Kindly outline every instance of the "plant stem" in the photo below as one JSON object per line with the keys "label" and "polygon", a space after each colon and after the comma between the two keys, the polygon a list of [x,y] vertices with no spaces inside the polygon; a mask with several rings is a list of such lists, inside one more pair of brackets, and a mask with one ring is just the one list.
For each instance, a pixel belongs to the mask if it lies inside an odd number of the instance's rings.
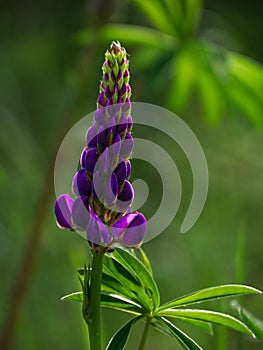
{"label": "plant stem", "polygon": [[[85,283],[83,291],[85,292],[83,307],[83,315],[86,322],[88,326],[89,331],[90,345],[90,350],[102,350],[101,333],[100,305],[101,280],[102,276],[103,260],[105,251],[96,252],[96,249],[93,254],[92,264],[92,268],[90,282],[90,286],[87,286],[87,281],[89,284],[89,278],[83,283]],[[86,294],[88,291],[88,295]]]}
{"label": "plant stem", "polygon": [[148,316],[146,319],[146,323],[144,329],[144,330],[140,343],[138,350],[143,350],[145,347],[146,341],[150,326],[151,321],[151,317]]}

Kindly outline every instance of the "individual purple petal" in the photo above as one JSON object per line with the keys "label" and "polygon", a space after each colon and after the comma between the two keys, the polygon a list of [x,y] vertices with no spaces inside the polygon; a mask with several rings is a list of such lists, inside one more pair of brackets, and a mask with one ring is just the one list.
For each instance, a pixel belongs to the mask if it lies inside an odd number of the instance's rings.
{"label": "individual purple petal", "polygon": [[120,134],[126,130],[128,125],[128,119],[126,115],[124,114],[123,114],[119,124],[118,127],[118,133],[120,133]]}
{"label": "individual purple petal", "polygon": [[90,210],[90,221],[87,230],[87,237],[88,241],[97,245],[108,245],[111,241],[111,236],[107,227],[106,226],[98,216]]}
{"label": "individual purple petal", "polygon": [[130,157],[131,154],[133,149],[133,139],[130,133],[127,133],[124,140],[122,142],[120,153],[120,157],[125,159],[126,158]]}
{"label": "individual purple petal", "polygon": [[146,233],[147,224],[145,217],[141,213],[135,212],[136,213],[126,215],[115,222],[112,228],[112,236],[118,241],[122,244],[128,247],[132,247],[136,248],[140,247],[142,243]]}
{"label": "individual purple petal", "polygon": [[134,198],[134,191],[132,186],[130,182],[126,180],[125,180],[123,184],[122,189],[118,196],[117,205],[120,211],[122,212],[126,211],[131,204]]}
{"label": "individual purple petal", "polygon": [[132,121],[132,117],[130,116],[128,116],[128,131],[129,133],[132,129],[133,124]]}
{"label": "individual purple petal", "polygon": [[[106,117],[106,110],[105,108],[101,108],[96,110],[94,116],[94,120],[97,125],[105,125]],[[104,99],[104,93],[102,93],[103,97]],[[104,104],[105,106],[105,102],[103,102]]]}
{"label": "individual purple petal", "polygon": [[105,177],[102,172],[98,170],[99,171],[94,172],[93,176],[92,187],[92,194],[94,198],[97,198],[102,202],[103,195],[105,191],[106,186],[105,185]]}
{"label": "individual purple petal", "polygon": [[117,175],[116,177],[115,173],[112,173],[108,182],[107,187],[105,193],[104,204],[107,206],[109,206],[113,204],[116,200],[118,192],[118,184]]}
{"label": "individual purple petal", "polygon": [[131,165],[130,161],[127,161],[126,164],[127,170],[126,179],[129,179],[131,172]]}
{"label": "individual purple petal", "polygon": [[110,153],[112,157],[118,157],[122,146],[122,143],[120,135],[117,133],[113,141],[113,143],[110,148]]}
{"label": "individual purple petal", "polygon": [[61,194],[56,200],[54,206],[55,210],[56,220],[58,227],[62,229],[72,229],[72,219],[71,221],[72,215],[72,209],[74,201],[73,200],[68,194]]}
{"label": "individual purple petal", "polygon": [[82,152],[80,158],[80,164],[82,168],[85,168],[86,157],[89,149],[87,148],[89,147],[85,147]]}
{"label": "individual purple petal", "polygon": [[114,172],[116,175],[119,183],[124,181],[127,177],[127,162],[123,160],[123,161],[120,162],[114,171]]}
{"label": "individual purple petal", "polygon": [[86,143],[89,148],[92,148],[97,146],[97,136],[96,125],[91,126],[87,131],[86,136]]}
{"label": "individual purple petal", "polygon": [[104,149],[106,145],[107,141],[107,131],[104,126],[101,126],[98,131],[97,140],[97,142],[102,149]]}
{"label": "individual purple petal", "polygon": [[106,105],[106,103],[104,99],[104,92],[101,92],[99,95],[98,100],[98,104],[103,107],[107,106]]}
{"label": "individual purple petal", "polygon": [[86,170],[84,169],[79,169],[81,170],[77,171],[73,179],[72,184],[72,191],[76,196],[87,195],[87,196],[90,195],[91,189],[91,184],[87,177]]}
{"label": "individual purple petal", "polygon": [[97,148],[90,148],[92,149],[88,149],[88,150],[83,157],[81,157],[82,162],[81,163],[83,164],[81,164],[88,172],[93,173],[93,171],[95,167],[97,160],[98,157]]}
{"label": "individual purple petal", "polygon": [[77,198],[74,202],[72,210],[72,219],[74,223],[77,227],[78,228],[83,231],[86,231],[87,228],[89,223],[90,215],[88,209],[88,201],[89,197],[85,196],[82,196]]}
{"label": "individual purple petal", "polygon": [[120,91],[120,95],[121,97],[127,92],[127,88],[128,88],[126,84],[124,82]]}
{"label": "individual purple petal", "polygon": [[102,154],[99,159],[99,165],[98,169],[97,168],[95,169],[107,174],[109,174],[111,165],[111,161],[110,157],[109,148],[107,147]]}

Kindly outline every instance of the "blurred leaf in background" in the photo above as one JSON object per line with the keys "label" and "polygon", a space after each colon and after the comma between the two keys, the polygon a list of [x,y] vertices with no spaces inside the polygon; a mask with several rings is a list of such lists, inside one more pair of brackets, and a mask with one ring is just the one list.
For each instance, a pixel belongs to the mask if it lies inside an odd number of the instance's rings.
{"label": "blurred leaf in background", "polygon": [[[216,126],[225,114],[228,117],[245,116],[254,126],[263,126],[262,114],[263,106],[263,68],[258,62],[246,56],[227,49],[222,42],[217,42],[218,30],[213,38],[210,27],[208,32],[203,23],[202,0],[184,0],[180,1],[166,0],[133,0],[132,2],[144,16],[151,27],[129,24],[110,24],[104,27],[95,37],[104,41],[116,37],[128,44],[136,44],[139,51],[138,55],[134,59],[138,70],[146,69],[150,70],[157,66],[159,67],[156,79],[151,90],[152,98],[156,98],[174,111],[180,113],[194,95],[201,107],[202,114],[207,122]],[[84,30],[77,35],[77,40],[81,45],[95,39],[89,30]]]}

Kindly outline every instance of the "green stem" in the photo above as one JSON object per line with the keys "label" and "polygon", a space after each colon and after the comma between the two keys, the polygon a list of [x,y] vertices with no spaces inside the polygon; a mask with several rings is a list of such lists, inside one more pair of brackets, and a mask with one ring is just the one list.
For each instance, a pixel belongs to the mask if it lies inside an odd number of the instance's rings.
{"label": "green stem", "polygon": [[104,251],[96,252],[98,251],[94,250],[93,254],[91,275],[90,276],[90,285],[89,282],[89,277],[86,277],[85,279],[83,291],[85,295],[83,305],[83,315],[86,322],[88,326],[89,331],[90,345],[90,350],[102,350],[102,345],[101,336],[102,338],[101,330],[100,307],[100,301],[101,283],[103,263]]}
{"label": "green stem", "polygon": [[146,341],[150,326],[151,321],[151,317],[147,317],[146,319],[146,323],[144,329],[144,330],[140,343],[138,350],[143,350],[145,347]]}

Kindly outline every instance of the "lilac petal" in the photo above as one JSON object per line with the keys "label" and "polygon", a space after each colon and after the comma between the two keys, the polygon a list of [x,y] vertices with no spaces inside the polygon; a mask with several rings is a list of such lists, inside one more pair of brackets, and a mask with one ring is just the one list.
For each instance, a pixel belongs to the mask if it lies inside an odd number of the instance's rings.
{"label": "lilac petal", "polygon": [[[105,108],[100,108],[95,111],[94,118],[95,123],[99,125],[105,125],[106,117],[106,113]],[[104,94],[105,93],[101,93],[103,96],[104,99]],[[105,103],[103,99],[103,101],[103,102],[105,106]]]}
{"label": "lilac petal", "polygon": [[98,169],[97,168],[95,169],[108,174],[110,171],[111,161],[110,159],[109,148],[107,147],[102,154],[99,160],[99,165]]}
{"label": "lilac petal", "polygon": [[89,196],[91,191],[91,184],[87,177],[86,170],[84,169],[80,169],[75,175],[72,182],[72,192],[77,196],[85,195]]}
{"label": "lilac petal", "polygon": [[127,129],[128,123],[128,119],[126,115],[124,113],[123,115],[118,126],[118,133],[122,133],[123,132]]}
{"label": "lilac petal", "polygon": [[113,139],[113,143],[110,148],[110,153],[112,157],[118,157],[122,146],[121,138],[119,134],[117,133],[114,140]]}
{"label": "lilac petal", "polygon": [[123,212],[126,211],[131,204],[134,198],[134,193],[133,188],[130,182],[126,180],[125,180],[121,191],[119,194],[117,204],[118,208]]}
{"label": "lilac petal", "polygon": [[128,214],[121,218],[113,225],[112,230],[112,236],[116,239],[122,244],[126,246],[136,248],[140,247],[145,236],[146,232],[147,225],[145,217],[140,213],[136,212],[133,214]]}
{"label": "lilac petal", "polygon": [[82,152],[80,158],[80,164],[82,168],[85,168],[85,163],[87,154],[89,149],[87,148],[89,147],[85,147]]}
{"label": "lilac petal", "polygon": [[118,182],[117,177],[114,172],[112,174],[108,182],[107,189],[106,187],[104,203],[107,206],[109,206],[113,204],[116,200],[118,192]]}
{"label": "lilac petal", "polygon": [[56,218],[56,221],[59,228],[64,229],[72,229],[72,220],[71,222],[72,214],[72,209],[74,201],[73,200],[68,194],[61,194],[56,200],[54,206]]}
{"label": "lilac petal", "polygon": [[88,227],[90,215],[88,209],[88,198],[90,198],[86,196],[82,196],[77,198],[74,202],[72,210],[72,219],[75,225],[81,230],[86,231],[87,227]]}
{"label": "lilac petal", "polygon": [[124,140],[122,142],[120,153],[120,157],[124,158],[125,159],[130,157],[133,149],[133,139],[130,133],[127,133]]}
{"label": "lilac petal", "polygon": [[128,131],[129,133],[132,129],[133,123],[132,122],[132,118],[130,115],[128,118]]}
{"label": "lilac petal", "polygon": [[126,164],[127,170],[126,179],[129,179],[131,172],[131,165],[130,161],[127,161]]}
{"label": "lilac petal", "polygon": [[87,130],[86,137],[86,143],[89,148],[92,148],[97,146],[97,135],[96,126],[94,125],[92,126]]}
{"label": "lilac petal", "polygon": [[[101,92],[99,95],[98,100],[98,104],[104,107],[106,106],[106,104],[104,98],[104,92]],[[96,118],[95,121],[97,121]]]}
{"label": "lilac petal", "polygon": [[114,172],[116,175],[119,183],[124,181],[127,177],[127,162],[125,161],[121,161],[118,165],[114,171]]}
{"label": "lilac petal", "polygon": [[84,158],[81,157],[82,160],[83,158],[83,166],[88,172],[93,173],[97,160],[98,157],[97,148],[90,148],[92,149],[88,149],[88,150],[86,153]]}
{"label": "lilac petal", "polygon": [[90,210],[90,222],[87,229],[87,237],[88,241],[94,243],[98,245],[109,245],[111,241],[111,236],[107,227],[106,226],[98,216]]}
{"label": "lilac petal", "polygon": [[102,200],[104,192],[105,192],[105,176],[103,176],[102,172],[98,170],[93,174],[92,189],[92,194],[95,198],[99,198],[101,202],[103,202]]}
{"label": "lilac petal", "polygon": [[101,126],[98,131],[97,140],[98,143],[101,148],[104,149],[106,147],[107,139],[107,131],[104,126]]}

